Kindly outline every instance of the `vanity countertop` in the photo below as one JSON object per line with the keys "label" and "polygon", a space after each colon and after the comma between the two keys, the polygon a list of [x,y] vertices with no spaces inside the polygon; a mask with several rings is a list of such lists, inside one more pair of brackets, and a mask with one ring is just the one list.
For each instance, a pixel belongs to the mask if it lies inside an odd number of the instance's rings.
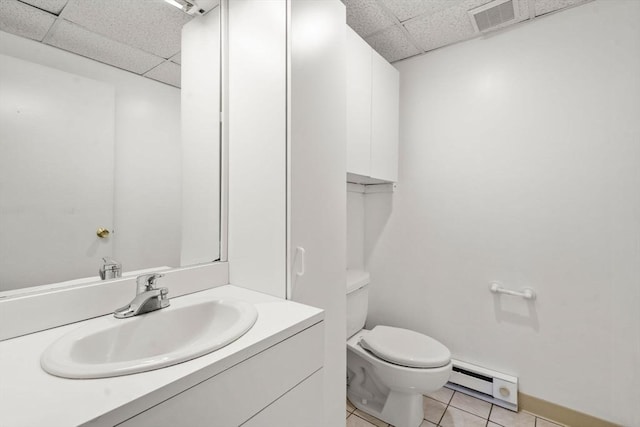
{"label": "vanity countertop", "polygon": [[253,303],[258,311],[258,321],[246,334],[227,346],[199,358],[164,368],[142,373],[102,379],[66,379],[50,375],[40,368],[40,356],[49,345],[64,334],[93,320],[88,320],[0,342],[0,425],[4,427],[67,426],[85,425],[96,426],[113,426],[174,395],[207,379],[297,333],[323,320],[322,310],[231,285],[226,285],[180,297],[196,300],[204,295],[220,298],[236,298]]}

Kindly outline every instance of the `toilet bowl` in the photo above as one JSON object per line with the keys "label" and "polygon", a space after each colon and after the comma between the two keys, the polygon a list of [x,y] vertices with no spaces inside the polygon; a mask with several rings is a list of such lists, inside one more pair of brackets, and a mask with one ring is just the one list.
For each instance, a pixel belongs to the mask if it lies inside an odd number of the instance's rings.
{"label": "toilet bowl", "polygon": [[439,389],[448,381],[452,368],[450,351],[435,339],[411,330],[380,325],[376,326],[370,330],[362,329],[368,306],[368,290],[369,278],[368,273],[360,271],[349,271],[347,275],[347,336],[347,396],[353,405],[359,409],[397,427],[418,427],[424,419],[422,395]]}

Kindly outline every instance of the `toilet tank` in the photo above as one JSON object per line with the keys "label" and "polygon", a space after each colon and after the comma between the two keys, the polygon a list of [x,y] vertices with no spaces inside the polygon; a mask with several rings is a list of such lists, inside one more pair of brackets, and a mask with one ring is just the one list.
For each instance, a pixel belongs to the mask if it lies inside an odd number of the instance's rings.
{"label": "toilet tank", "polygon": [[368,299],[370,278],[369,273],[361,270],[347,270],[347,277],[346,289],[347,297],[347,308],[346,312],[347,324],[347,337],[349,338],[359,331],[364,327],[367,315],[368,307]]}

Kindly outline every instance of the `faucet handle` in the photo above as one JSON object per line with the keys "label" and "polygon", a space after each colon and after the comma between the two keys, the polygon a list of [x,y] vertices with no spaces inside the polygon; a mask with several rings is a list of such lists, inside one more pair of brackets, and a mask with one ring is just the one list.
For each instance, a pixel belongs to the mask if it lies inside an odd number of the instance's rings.
{"label": "faucet handle", "polygon": [[164,274],[156,273],[147,274],[136,277],[137,290],[137,294],[155,289],[156,289],[156,283],[160,278],[164,277]]}
{"label": "faucet handle", "polygon": [[122,273],[122,264],[108,256],[102,258],[103,263],[99,270],[99,273],[101,280],[111,279],[116,278],[120,278]]}
{"label": "faucet handle", "polygon": [[112,258],[107,256],[102,258],[104,267],[105,266],[120,266],[121,264],[117,261]]}

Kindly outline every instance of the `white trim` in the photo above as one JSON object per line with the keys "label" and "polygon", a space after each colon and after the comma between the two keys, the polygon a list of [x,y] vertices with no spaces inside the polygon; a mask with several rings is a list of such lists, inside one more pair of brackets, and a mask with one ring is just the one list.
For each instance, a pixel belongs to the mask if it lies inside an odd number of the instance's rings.
{"label": "white trim", "polygon": [[229,212],[229,119],[229,86],[228,35],[228,0],[221,0],[220,5],[220,33],[221,75],[220,89],[221,99],[220,107],[221,111],[220,136],[220,229],[219,237],[220,261],[224,262],[228,261],[228,234]]}
{"label": "white trim", "polygon": [[393,193],[397,188],[397,183],[375,184],[359,184],[347,182],[347,192],[357,193],[364,194],[387,193]]}
{"label": "white trim", "polygon": [[397,185],[396,183],[389,183],[387,184],[373,184],[365,185],[365,194],[384,193],[392,193],[396,191]]}
{"label": "white trim", "polygon": [[286,299],[293,300],[292,289],[293,282],[292,275],[292,270],[294,267],[292,256],[291,239],[291,186],[291,125],[291,30],[291,0],[286,0],[286,63],[285,67],[286,71],[285,79],[286,81],[286,138],[285,142],[286,148],[286,194],[285,209],[286,213],[285,256]]}
{"label": "white trim", "polygon": [[347,182],[347,192],[358,193],[364,194],[365,192],[365,186],[366,185]]}

